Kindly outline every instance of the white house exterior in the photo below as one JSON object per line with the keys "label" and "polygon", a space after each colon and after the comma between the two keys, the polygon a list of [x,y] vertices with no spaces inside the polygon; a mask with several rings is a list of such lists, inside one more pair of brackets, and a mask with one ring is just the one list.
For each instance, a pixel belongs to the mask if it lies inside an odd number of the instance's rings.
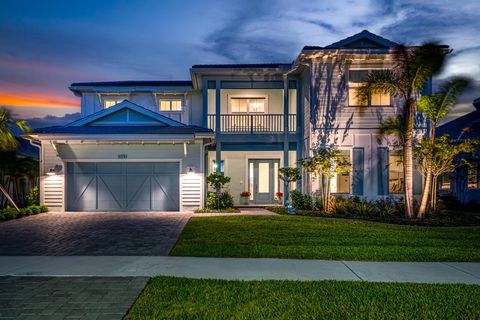
{"label": "white house exterior", "polygon": [[[241,191],[251,191],[249,203],[253,205],[276,203],[275,192],[288,190],[278,177],[278,168],[298,165],[299,160],[310,155],[318,147],[332,147],[340,149],[353,165],[350,174],[332,178],[332,192],[365,197],[372,199],[402,192],[403,179],[397,153],[398,143],[393,139],[379,137],[378,128],[381,121],[400,112],[400,102],[389,96],[373,95],[368,106],[360,106],[356,99],[355,91],[368,70],[390,68],[393,64],[392,48],[397,44],[366,31],[325,47],[304,47],[294,62],[282,64],[195,65],[190,69],[192,81],[136,81],[73,83],[69,89],[81,99],[81,119],[65,126],[39,129],[29,136],[41,143],[41,202],[52,210],[75,211],[163,210],[186,211],[203,207],[206,190],[205,177],[215,169],[232,178],[228,188],[238,204]],[[304,173],[303,179],[290,187],[311,193],[319,189],[319,184]]]}

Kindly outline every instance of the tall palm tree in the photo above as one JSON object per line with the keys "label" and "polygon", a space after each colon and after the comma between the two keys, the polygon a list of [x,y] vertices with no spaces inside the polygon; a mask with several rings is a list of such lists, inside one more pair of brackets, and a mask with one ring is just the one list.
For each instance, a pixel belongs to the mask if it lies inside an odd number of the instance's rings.
{"label": "tall palm tree", "polygon": [[9,111],[5,109],[0,109],[0,150],[6,151],[7,150],[12,150],[16,148],[18,144],[18,142],[15,136],[13,131],[15,127],[21,132],[26,132],[31,129],[25,121],[17,121],[13,120]]}
{"label": "tall palm tree", "polygon": [[[450,80],[441,86],[438,92],[432,95],[422,97],[418,102],[418,107],[419,111],[426,115],[430,124],[429,136],[428,138],[432,146],[435,145],[435,132],[440,120],[445,117],[457,101],[457,97],[466,89],[471,81],[465,78],[458,77]],[[436,192],[436,186],[432,184],[432,165],[435,154],[431,153],[424,158],[425,176],[424,187],[418,214],[418,218],[423,218],[426,212],[429,198],[430,198],[430,206],[434,208],[434,192]]]}
{"label": "tall palm tree", "polygon": [[[17,139],[15,137],[13,130],[17,129],[20,133],[23,132],[29,131],[30,129],[28,125],[25,121],[17,121],[13,120],[9,111],[5,109],[0,109],[0,151],[4,151],[13,150],[17,147],[18,143]],[[4,187],[0,184],[0,190],[5,196],[15,207],[18,210],[17,206]]]}
{"label": "tall palm tree", "polygon": [[368,102],[370,96],[374,93],[379,93],[388,94],[400,98],[403,104],[403,111],[401,115],[405,131],[403,137],[403,160],[405,187],[405,211],[407,218],[414,218],[413,199],[413,159],[414,117],[416,110],[417,99],[420,97],[420,93],[426,84],[433,75],[439,72],[444,63],[445,57],[448,52],[445,48],[434,43],[427,43],[417,47],[408,47],[404,45],[400,45],[394,48],[393,52],[395,59],[393,69],[371,71],[367,76],[363,86],[361,86],[358,92],[358,98],[364,102]]}

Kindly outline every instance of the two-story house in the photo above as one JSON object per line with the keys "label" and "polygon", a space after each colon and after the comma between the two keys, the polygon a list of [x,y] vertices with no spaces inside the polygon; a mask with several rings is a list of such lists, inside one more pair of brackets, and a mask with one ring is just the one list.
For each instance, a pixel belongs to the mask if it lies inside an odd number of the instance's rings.
{"label": "two-story house", "polygon": [[[251,191],[250,204],[276,204],[276,191],[287,192],[287,188],[278,177],[279,168],[298,165],[299,160],[312,154],[316,148],[327,146],[338,148],[353,165],[350,173],[332,178],[332,193],[374,198],[403,192],[403,178],[397,141],[378,137],[378,129],[380,121],[398,113],[400,102],[387,95],[375,94],[365,106],[357,100],[356,92],[368,70],[390,68],[394,62],[392,52],[395,43],[366,31],[325,47],[305,46],[293,63],[273,64],[196,65],[190,68],[191,81],[134,81],[73,83],[69,89],[81,99],[81,119],[64,126],[39,129],[29,136],[41,143],[41,202],[52,209],[74,211],[167,210],[191,210],[203,206],[206,191],[205,176],[216,171],[231,177],[230,191],[237,202],[242,191]],[[320,184],[304,174],[303,179],[290,187],[313,193],[318,189]]]}

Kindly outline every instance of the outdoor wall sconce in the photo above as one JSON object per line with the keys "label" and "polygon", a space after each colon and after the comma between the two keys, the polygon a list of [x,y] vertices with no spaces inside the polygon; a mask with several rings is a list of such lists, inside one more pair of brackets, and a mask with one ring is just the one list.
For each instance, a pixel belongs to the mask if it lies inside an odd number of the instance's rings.
{"label": "outdoor wall sconce", "polygon": [[56,165],[52,168],[50,168],[46,174],[46,175],[53,176],[51,175],[56,175],[61,172],[63,167],[61,166],[63,165]]}
{"label": "outdoor wall sconce", "polygon": [[195,168],[193,167],[187,167],[187,174],[191,175],[195,173]]}

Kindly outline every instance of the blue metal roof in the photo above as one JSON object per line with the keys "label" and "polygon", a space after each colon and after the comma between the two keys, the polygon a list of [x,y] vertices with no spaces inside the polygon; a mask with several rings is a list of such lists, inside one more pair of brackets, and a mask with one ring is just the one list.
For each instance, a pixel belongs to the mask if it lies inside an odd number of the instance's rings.
{"label": "blue metal roof", "polygon": [[456,139],[480,139],[480,110],[476,110],[465,115],[455,119],[437,128],[436,134],[440,136],[441,135],[448,134],[451,138]]}

